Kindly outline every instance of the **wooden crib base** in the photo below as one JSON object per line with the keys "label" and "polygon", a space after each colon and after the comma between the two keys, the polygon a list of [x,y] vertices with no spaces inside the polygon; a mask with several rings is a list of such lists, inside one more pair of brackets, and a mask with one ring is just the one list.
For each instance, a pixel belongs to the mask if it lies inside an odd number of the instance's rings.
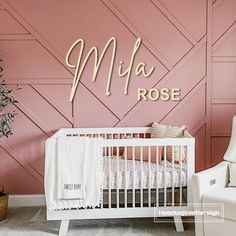
{"label": "wooden crib base", "polygon": [[[59,236],[63,236],[67,235],[70,220],[89,219],[107,219],[126,218],[130,218],[161,217],[168,217],[166,214],[165,216],[158,214],[159,210],[178,211],[188,210],[192,210],[192,207],[188,206],[180,207],[161,207],[158,211],[155,207],[135,208],[127,208],[97,209],[93,209],[73,210],[47,211],[47,220],[61,220],[60,228],[59,232]],[[181,216],[174,216],[174,221],[177,232],[181,232],[185,230],[184,229]]]}

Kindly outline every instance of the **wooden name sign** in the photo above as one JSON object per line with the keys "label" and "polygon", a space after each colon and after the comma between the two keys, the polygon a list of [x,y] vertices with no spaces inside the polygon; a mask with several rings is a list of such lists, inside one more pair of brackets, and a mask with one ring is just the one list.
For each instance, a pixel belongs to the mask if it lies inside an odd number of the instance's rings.
{"label": "wooden name sign", "polygon": [[[94,66],[91,80],[95,83],[100,66],[105,55],[110,46],[112,49],[112,53],[109,66],[109,72],[107,76],[106,93],[107,96],[111,95],[111,83],[116,53],[117,47],[117,41],[115,37],[111,37],[107,42],[100,56],[98,55],[98,51],[97,47],[92,47],[87,54],[84,60],[81,61],[83,55],[84,47],[84,39],[79,39],[74,42],[68,51],[66,57],[66,63],[68,67],[75,69],[74,78],[70,95],[70,101],[72,102],[74,98],[77,88],[87,62],[92,54],[94,54]],[[135,75],[138,76],[143,75],[146,79],[152,74],[155,69],[154,65],[148,68],[144,62],[139,62],[135,69],[134,64],[135,56],[140,48],[141,42],[141,38],[137,38],[135,43],[130,57],[129,64],[127,68],[123,68],[123,61],[121,61],[118,70],[118,76],[121,78],[126,78],[124,90],[124,95],[128,94],[129,83],[132,71],[134,71]],[[152,89],[149,91],[140,87],[138,90],[138,100],[148,100],[155,101],[160,99],[164,101],[171,100],[180,100],[180,89],[166,89],[166,88],[159,90]],[[77,45],[80,45],[80,49],[76,65],[70,62],[70,56]]]}

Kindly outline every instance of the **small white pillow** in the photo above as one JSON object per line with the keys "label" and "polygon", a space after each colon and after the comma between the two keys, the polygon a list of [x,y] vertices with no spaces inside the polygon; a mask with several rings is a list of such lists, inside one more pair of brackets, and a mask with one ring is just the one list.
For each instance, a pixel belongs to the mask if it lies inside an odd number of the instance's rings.
{"label": "small white pillow", "polygon": [[171,126],[167,125],[159,124],[155,122],[152,123],[151,132],[151,138],[171,138],[182,137],[184,135],[184,131],[188,130],[187,129],[186,126],[180,126],[182,127],[175,126]]}
{"label": "small white pillow", "polygon": [[[188,128],[184,125],[180,127],[176,126],[172,126],[160,124],[153,122],[151,129],[151,138],[180,138],[184,136],[184,131],[188,130],[186,129]],[[178,163],[178,161],[179,163],[181,158],[182,162],[185,162],[186,158],[186,148],[182,148],[182,154],[181,151],[180,147],[176,146],[174,148],[174,161]],[[172,148],[171,146],[167,146],[166,151],[166,156],[167,160],[172,161]]]}
{"label": "small white pillow", "polygon": [[231,187],[236,187],[236,164],[234,163],[230,163],[229,168],[230,172],[229,181],[230,179],[228,186]]}

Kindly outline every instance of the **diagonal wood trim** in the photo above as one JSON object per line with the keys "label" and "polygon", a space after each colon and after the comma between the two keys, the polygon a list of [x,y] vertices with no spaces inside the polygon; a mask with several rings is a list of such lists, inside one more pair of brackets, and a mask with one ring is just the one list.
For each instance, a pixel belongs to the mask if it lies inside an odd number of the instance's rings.
{"label": "diagonal wood trim", "polygon": [[26,34],[10,34],[6,35],[8,34],[1,35],[0,33],[0,39],[1,41],[6,40],[35,40],[32,35]]}
{"label": "diagonal wood trim", "polygon": [[173,16],[159,0],[151,0],[151,1],[156,8],[168,19],[181,34],[193,45],[196,45],[197,43],[197,41],[179,21]]}
{"label": "diagonal wood trim", "polygon": [[201,47],[206,43],[206,36],[204,36],[188,53],[180,60],[172,70],[163,77],[163,79],[158,82],[154,87],[158,84],[160,85],[165,83],[180,69],[192,56],[196,54]]}
{"label": "diagonal wood trim", "polygon": [[216,51],[217,48],[232,34],[236,29],[236,21],[234,21],[234,23],[226,29],[226,30],[214,43],[212,47],[212,52]]}
{"label": "diagonal wood trim", "polygon": [[68,117],[61,112],[53,103],[58,104],[57,103],[57,101],[52,101],[54,102],[52,103],[46,98],[46,94],[41,90],[39,85],[29,85],[35,92],[39,94],[42,99],[43,99],[52,107],[68,122],[72,125],[72,120],[73,120],[72,116],[70,117]]}
{"label": "diagonal wood trim", "polygon": [[10,13],[12,12],[9,12],[6,8],[7,13],[20,25],[22,26],[20,27],[23,27],[26,32],[28,32],[29,35],[31,35],[29,31],[26,29],[24,25],[19,22],[15,16]]}
{"label": "diagonal wood trim", "polygon": [[5,0],[0,0],[0,2],[15,19],[22,25],[23,25],[26,30],[31,33],[34,38],[38,40],[41,45],[53,56],[55,60],[59,62],[67,71],[73,74],[65,65],[64,62],[64,58],[49,42],[36,30],[14,9],[12,5],[11,5]]}
{"label": "diagonal wood trim", "polygon": [[[46,50],[50,53],[53,58],[58,62],[71,74],[71,78],[70,83],[74,82],[73,81],[72,79],[74,75],[74,73],[72,69],[65,66],[65,61],[64,56],[59,53],[44,37],[27,22],[6,0],[0,0],[0,4],[1,2],[5,8],[18,20],[18,22],[22,24],[42,46]],[[108,101],[107,102],[108,105],[104,104],[104,102],[95,95],[84,83],[80,81],[81,86],[85,86],[83,87],[88,90],[102,105],[106,107],[106,109],[110,110]],[[118,115],[113,112],[115,111],[112,111],[112,114],[115,114],[116,118]],[[73,106],[75,106],[74,102],[73,101]],[[29,82],[32,84],[33,81]]]}
{"label": "diagonal wood trim", "polygon": [[8,143],[2,140],[0,140],[0,144],[3,149],[18,163],[29,173],[40,183],[43,184],[43,176],[40,175],[38,171],[31,166],[28,162],[27,163],[23,157],[22,157],[17,153],[15,151]]}
{"label": "diagonal wood trim", "polygon": [[17,96],[16,99],[20,102],[16,104],[13,104],[32,122],[43,132],[49,137],[49,136],[53,135],[53,133],[47,126],[42,123],[40,119],[39,119],[26,107],[17,99]]}
{"label": "diagonal wood trim", "polygon": [[223,0],[214,0],[213,5],[213,11],[214,11],[225,1]]}
{"label": "diagonal wood trim", "polygon": [[162,118],[159,122],[166,121],[167,121],[173,117],[191,98],[204,86],[205,86],[206,82],[206,77],[205,77],[199,81],[183,98],[180,102],[175,105],[166,115],[166,116]]}
{"label": "diagonal wood trim", "polygon": [[202,127],[206,125],[206,120],[207,120],[205,116],[202,120],[199,120],[201,121],[197,123],[196,126],[193,127],[190,131],[191,134],[195,135]]}
{"label": "diagonal wood trim", "polygon": [[141,37],[142,39],[143,46],[156,58],[166,69],[171,70],[173,66],[171,64],[165,57],[165,56],[160,53],[149,41],[145,36],[146,35],[142,35],[130,22],[117,8],[111,1],[107,0],[101,0],[101,1],[107,8],[124,26],[125,27],[136,37]]}

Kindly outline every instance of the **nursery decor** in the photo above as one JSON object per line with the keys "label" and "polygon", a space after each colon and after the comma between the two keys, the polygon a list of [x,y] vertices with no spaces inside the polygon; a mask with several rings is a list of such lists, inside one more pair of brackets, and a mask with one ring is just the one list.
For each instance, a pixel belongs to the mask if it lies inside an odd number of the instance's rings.
{"label": "nursery decor", "polygon": [[[15,115],[16,117],[16,113],[15,111],[9,112],[5,112],[4,114],[4,109],[13,104],[18,103],[18,101],[16,100],[12,94],[13,92],[13,90],[7,88],[5,82],[2,78],[3,74],[3,68],[4,67],[0,66],[0,80],[1,78],[0,85],[0,138],[5,137],[9,138],[8,137],[13,134],[11,129],[11,125],[14,120]],[[16,90],[20,89],[18,85],[17,86]],[[1,59],[0,62],[2,61]]]}
{"label": "nursery decor", "polygon": [[[147,217],[153,217],[154,211],[160,206],[164,210],[174,209],[175,210],[186,210],[191,209],[189,182],[194,172],[195,154],[194,152],[195,140],[186,130],[181,138],[150,138],[151,132],[151,127],[117,127],[109,128],[62,128],[46,140],[45,149],[45,191],[47,210],[47,220],[61,220],[61,224],[59,232],[60,236],[67,234],[70,219],[91,219]],[[71,141],[76,142],[76,147],[81,144],[81,138],[90,137],[97,139],[102,139],[102,150],[97,150],[95,155],[98,161],[102,160],[101,164],[103,167],[103,179],[100,193],[104,194],[97,209],[90,208],[80,209],[80,199],[85,199],[92,196],[93,194],[88,195],[72,177],[64,182],[70,183],[58,188],[62,175],[57,170],[58,152],[67,162],[69,152],[59,148],[67,142],[72,151]],[[185,147],[187,152],[187,158],[185,163],[182,162],[178,163],[168,161],[166,150],[169,145],[171,147],[176,146]],[[183,231],[182,219],[180,215],[174,216],[174,220],[177,232]],[[78,172],[78,166],[70,161],[68,170],[73,178]],[[61,196],[53,193],[58,193],[58,189],[65,191],[69,191],[67,198],[61,198]],[[81,196],[76,199],[71,195],[78,190],[82,192]],[[90,166],[89,178],[91,178],[91,172],[93,167],[97,165],[90,161]],[[88,153],[94,146],[86,147],[85,156],[90,156]],[[164,148],[164,154],[163,159],[160,159],[158,154],[163,150]],[[122,156],[120,156],[120,149],[124,150]],[[157,211],[155,217],[162,216]],[[104,157],[100,159],[100,153],[103,153]],[[92,182],[96,188],[96,180]],[[62,140],[64,144],[58,142],[58,140]],[[116,155],[113,154],[116,146]],[[71,157],[76,158],[75,153]],[[130,138],[126,138],[128,133]],[[183,160],[182,155],[179,160]]]}

